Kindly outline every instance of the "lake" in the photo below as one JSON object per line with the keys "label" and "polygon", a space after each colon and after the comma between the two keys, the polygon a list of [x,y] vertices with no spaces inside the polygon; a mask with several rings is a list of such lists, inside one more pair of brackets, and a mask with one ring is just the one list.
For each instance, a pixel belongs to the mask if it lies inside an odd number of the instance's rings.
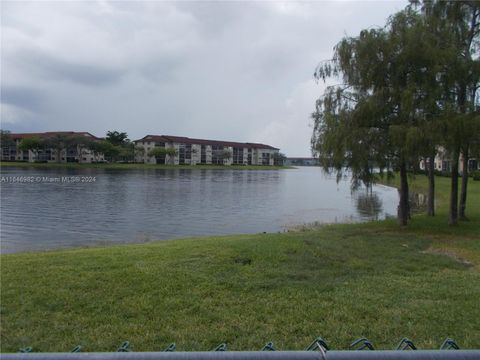
{"label": "lake", "polygon": [[248,233],[282,232],[294,226],[313,222],[326,223],[367,221],[395,215],[398,198],[397,189],[378,185],[369,191],[362,189],[351,193],[349,178],[344,178],[337,184],[335,176],[326,174],[319,167],[306,167],[284,170],[252,170],[151,169],[139,170],[7,168],[2,168],[1,201],[1,252],[6,253],[122,243],[131,243],[196,236]]}

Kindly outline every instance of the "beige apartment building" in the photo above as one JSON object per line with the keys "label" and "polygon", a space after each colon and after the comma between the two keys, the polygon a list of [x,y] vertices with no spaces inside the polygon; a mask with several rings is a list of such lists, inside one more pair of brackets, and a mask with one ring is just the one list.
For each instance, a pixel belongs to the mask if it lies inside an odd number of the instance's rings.
{"label": "beige apartment building", "polygon": [[15,144],[11,146],[2,146],[1,153],[1,160],[8,161],[45,162],[75,162],[82,163],[105,162],[103,153],[95,153],[90,149],[77,145],[63,149],[59,152],[55,149],[44,146],[34,151],[33,150],[23,151],[19,149],[20,142],[24,139],[29,138],[36,138],[43,140],[57,136],[81,138],[84,137],[90,141],[99,141],[103,140],[87,132],[45,132],[41,133],[13,133],[9,135]]}
{"label": "beige apartment building", "polygon": [[[275,155],[279,153],[279,149],[268,145],[256,143],[245,143],[202,139],[165,135],[148,135],[134,142],[141,151],[137,151],[136,162],[142,162],[150,164],[166,164],[179,165],[183,164],[194,165],[207,164],[230,165],[269,165],[273,166],[275,163]],[[156,148],[175,149],[175,155],[169,155],[151,156],[151,151]]]}

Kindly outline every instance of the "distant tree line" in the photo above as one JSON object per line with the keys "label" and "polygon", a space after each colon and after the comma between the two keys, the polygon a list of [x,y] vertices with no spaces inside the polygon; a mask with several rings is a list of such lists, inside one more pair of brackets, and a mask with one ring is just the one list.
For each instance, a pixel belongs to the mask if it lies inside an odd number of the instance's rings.
{"label": "distant tree line", "polygon": [[[480,1],[466,1],[412,0],[405,9],[391,16],[384,27],[363,29],[358,36],[344,38],[335,46],[333,58],[319,63],[314,75],[317,80],[340,79],[340,84],[328,86],[316,103],[316,110],[312,115],[314,126],[311,148],[325,169],[335,171],[339,177],[348,168],[353,176],[353,185],[373,183],[377,174],[390,176],[398,170],[400,178],[398,217],[400,224],[406,225],[410,217],[408,179],[408,172],[418,167],[419,160],[425,160],[429,182],[428,203],[428,214],[434,216],[435,171],[434,159],[440,146],[446,150],[451,160],[451,185],[449,211],[449,224],[456,224],[459,219],[466,219],[466,206],[468,182],[468,159],[480,156],[480,123],[478,94],[480,75],[479,46],[480,20]],[[458,191],[460,157],[463,162],[460,197]]]}

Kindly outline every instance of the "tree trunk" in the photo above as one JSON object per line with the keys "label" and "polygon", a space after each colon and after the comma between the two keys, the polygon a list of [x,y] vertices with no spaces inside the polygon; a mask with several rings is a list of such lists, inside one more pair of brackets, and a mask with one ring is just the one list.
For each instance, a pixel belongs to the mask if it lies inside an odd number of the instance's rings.
{"label": "tree trunk", "polygon": [[468,149],[466,149],[463,153],[463,159],[462,163],[463,167],[462,177],[461,192],[460,198],[459,217],[460,220],[468,220],[465,213],[466,209],[467,192],[468,178]]}
{"label": "tree trunk", "polygon": [[428,180],[428,188],[427,211],[427,215],[430,216],[434,216],[435,214],[435,172],[434,174],[435,166],[434,160],[435,158],[435,152],[433,152],[429,159],[427,172]]}
{"label": "tree trunk", "polygon": [[[460,146],[458,146],[453,154],[454,155],[452,167],[452,181],[450,207],[449,224],[454,225],[458,223],[458,177],[459,175],[458,170],[459,164]],[[465,83],[461,82],[459,85],[457,102],[459,106],[459,109],[462,114],[466,114],[466,103],[467,87]],[[463,179],[462,184],[463,186]]]}
{"label": "tree trunk", "polygon": [[410,216],[409,205],[409,195],[408,182],[406,164],[403,162],[400,166],[400,187],[399,191],[400,195],[400,199],[398,209],[398,220],[400,225],[405,226],[407,225]]}
{"label": "tree trunk", "polygon": [[449,218],[449,225],[456,225],[458,222],[458,175],[459,155],[459,151],[455,150],[453,153],[451,175],[451,191],[450,195]]}

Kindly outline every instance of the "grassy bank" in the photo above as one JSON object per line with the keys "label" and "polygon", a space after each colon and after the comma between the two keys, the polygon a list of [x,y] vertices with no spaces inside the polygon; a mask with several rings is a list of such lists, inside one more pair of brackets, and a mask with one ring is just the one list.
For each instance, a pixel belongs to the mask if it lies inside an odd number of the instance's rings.
{"label": "grassy bank", "polygon": [[[447,210],[451,186],[451,178],[443,176],[435,176],[435,195],[437,208],[441,211],[445,211]],[[410,191],[426,194],[428,193],[428,183],[425,175],[419,175],[409,174],[409,185]],[[469,183],[468,195],[473,196],[476,200],[476,198],[480,199],[480,181],[474,181],[470,176]],[[400,179],[398,175],[391,179],[380,179],[380,182],[386,185],[399,188],[400,184]],[[459,178],[459,194],[460,190],[461,178]],[[474,203],[471,205],[475,206],[478,204]],[[474,211],[480,210],[477,207]]]}
{"label": "grassy bank", "polygon": [[[210,350],[221,342],[227,342],[230,350],[257,350],[268,341],[273,341],[278,349],[303,349],[315,336],[324,336],[334,348],[346,348],[353,339],[365,335],[379,348],[391,349],[402,336],[408,336],[421,348],[437,348],[445,336],[454,337],[462,348],[480,348],[480,182],[471,182],[468,207],[471,221],[454,228],[448,227],[444,218],[445,209],[441,203],[438,217],[431,219],[421,216],[414,217],[410,228],[400,229],[393,220],[363,224],[325,226],[314,231],[192,239],[75,250],[7,255],[1,256],[1,329],[2,351],[15,351],[20,347],[29,345],[38,351],[67,351],[77,344],[83,345],[85,351],[113,351],[124,340],[130,340],[135,351],[156,351],[175,341],[179,350]],[[417,177],[418,187],[422,186],[423,178]],[[444,180],[438,179],[439,190]]]}
{"label": "grassy bank", "polygon": [[194,166],[188,165],[172,165],[129,163],[93,163],[89,164],[69,163],[40,163],[18,162],[0,162],[0,167],[44,168],[78,169],[91,169],[89,168],[124,170],[160,169],[180,169],[197,170],[206,169],[210,170],[214,169],[227,170],[270,170],[289,169],[294,168],[287,166],[276,166],[254,165],[233,165],[229,166],[215,165],[198,165]]}

